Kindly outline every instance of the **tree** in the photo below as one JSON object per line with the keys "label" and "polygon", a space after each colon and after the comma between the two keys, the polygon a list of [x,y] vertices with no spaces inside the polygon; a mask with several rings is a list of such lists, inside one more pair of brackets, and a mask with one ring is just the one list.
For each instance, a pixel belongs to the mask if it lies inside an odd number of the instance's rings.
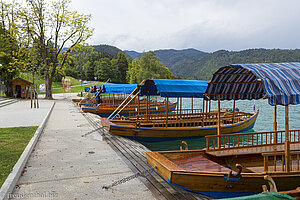
{"label": "tree", "polygon": [[143,53],[141,58],[139,60],[138,58],[134,59],[127,73],[127,81],[128,79],[130,83],[139,83],[144,80],[147,79],[151,78],[158,79],[170,79],[174,78],[174,76],[172,72],[165,66],[163,64],[160,60],[156,55],[157,54],[153,51],[148,51],[150,52]]}
{"label": "tree", "polygon": [[135,58],[132,62],[132,63],[129,67],[128,71],[127,72],[127,77],[126,77],[128,82],[132,84],[134,83],[138,83],[138,76],[141,70],[140,60],[139,58]]}
{"label": "tree", "polygon": [[[0,31],[0,79],[4,82],[6,89],[6,96],[11,97],[13,96],[12,80],[20,71],[24,70],[27,65],[28,65],[27,60],[28,49],[24,46],[27,42],[19,35],[20,27],[18,23],[19,22],[17,17],[16,8],[18,4],[14,2],[10,4],[6,3],[1,0],[0,3],[1,8],[0,13],[1,18]],[[18,40],[25,42],[18,42]]]}
{"label": "tree", "polygon": [[85,73],[86,80],[94,80],[94,63],[90,61],[88,61],[84,64],[83,68]]}
{"label": "tree", "polygon": [[116,77],[117,71],[116,73],[117,69],[113,67],[112,67],[110,58],[105,57],[107,58],[103,58],[97,61],[96,62],[95,74],[98,78],[98,80],[102,80],[105,81],[109,79],[113,81],[116,81]]}
{"label": "tree", "polygon": [[119,76],[117,81],[120,82],[125,83],[126,81],[126,73],[128,69],[128,62],[126,57],[124,53],[120,51],[119,51],[117,55],[117,58],[112,60],[112,63],[113,67],[114,67],[118,70],[119,74],[118,74]]}
{"label": "tree", "polygon": [[75,11],[70,11],[69,8],[70,0],[53,0],[49,5],[46,0],[27,0],[27,7],[21,11],[24,26],[24,30],[32,41],[37,41],[37,48],[41,55],[43,61],[43,65],[42,69],[45,77],[46,93],[45,99],[52,99],[52,84],[56,76],[64,70],[67,59],[71,51],[78,46],[84,43],[92,34],[93,30],[87,25],[91,17],[91,15],[80,14]]}

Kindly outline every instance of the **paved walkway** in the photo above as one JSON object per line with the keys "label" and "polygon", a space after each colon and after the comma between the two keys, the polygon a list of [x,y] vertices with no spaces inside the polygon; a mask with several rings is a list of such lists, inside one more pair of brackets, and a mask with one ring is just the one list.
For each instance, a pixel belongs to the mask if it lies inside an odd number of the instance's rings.
{"label": "paved walkway", "polygon": [[27,126],[38,126],[41,124],[53,103],[55,101],[43,100],[39,100],[39,104],[40,108],[38,109],[31,108],[31,105],[30,100],[22,100],[18,102],[13,104],[2,107],[0,107],[0,128],[16,127]]}
{"label": "paved walkway", "polygon": [[105,141],[99,141],[97,138],[97,133],[89,135],[85,137],[81,137],[82,134],[86,133],[92,129],[88,122],[78,111],[70,101],[57,100],[48,122],[35,148],[26,165],[24,172],[19,181],[12,195],[17,199],[21,197],[29,199],[61,199],[65,200],[72,199],[72,200],[87,199],[154,199],[151,193],[139,179],[135,179],[107,190],[102,189],[102,185],[108,185],[115,181],[134,174],[118,156]]}

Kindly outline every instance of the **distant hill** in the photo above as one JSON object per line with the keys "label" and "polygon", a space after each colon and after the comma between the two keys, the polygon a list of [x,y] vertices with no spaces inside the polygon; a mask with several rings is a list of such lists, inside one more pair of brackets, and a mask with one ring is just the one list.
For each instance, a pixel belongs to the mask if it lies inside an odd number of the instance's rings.
{"label": "distant hill", "polygon": [[143,54],[135,51],[124,50],[123,52],[133,59],[137,58],[141,58],[142,55]]}
{"label": "distant hill", "polygon": [[[176,50],[172,49],[164,50],[155,50],[157,57],[161,59],[161,60],[164,64],[166,66],[178,77],[186,77],[182,75],[184,74],[188,74],[189,68],[191,67],[185,67],[186,64],[190,63],[194,63],[198,61],[209,54],[210,53],[203,52],[195,49],[189,48],[191,49]],[[123,52],[125,53],[133,59],[142,57],[142,53],[139,53],[135,51],[130,51],[124,50]]]}
{"label": "distant hill", "polygon": [[117,55],[119,51],[123,51],[118,48],[114,46],[108,45],[92,45],[93,49],[93,51],[102,53],[105,52],[114,56],[116,56]]}
{"label": "distant hill", "polygon": [[[170,70],[176,76],[180,78],[199,79],[205,80],[209,80],[214,72],[221,67],[225,66],[229,64],[254,63],[277,62],[300,62],[300,49],[293,50],[277,49],[251,49],[240,51],[234,51],[220,50],[212,53],[208,53],[204,52],[194,49],[174,50],[170,49],[171,50],[159,50],[155,51],[157,55],[161,60]],[[141,57],[142,54],[134,51],[123,51],[127,54],[133,59],[137,57]]]}
{"label": "distant hill", "polygon": [[204,79],[209,80],[214,72],[221,67],[225,66],[229,64],[235,64],[258,63],[268,63],[291,62],[300,62],[300,49],[293,50],[273,49],[247,49],[249,50],[237,51],[230,51],[222,50],[214,52],[205,57],[198,62],[194,64],[194,73],[185,75],[189,76],[194,74],[195,78],[200,79]]}
{"label": "distant hill", "polygon": [[193,69],[194,64],[192,63],[196,63],[198,62],[209,54],[209,53],[204,52],[194,49],[174,50],[170,49],[172,50],[161,50],[155,51],[157,55],[161,60],[170,70],[175,76],[180,77],[189,78],[193,78]]}

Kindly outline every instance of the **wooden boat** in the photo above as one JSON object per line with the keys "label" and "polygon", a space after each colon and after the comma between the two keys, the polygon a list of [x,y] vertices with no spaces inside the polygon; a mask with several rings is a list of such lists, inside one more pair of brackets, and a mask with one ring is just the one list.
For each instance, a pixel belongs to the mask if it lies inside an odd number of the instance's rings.
{"label": "wooden boat", "polygon": [[[237,112],[234,105],[232,112],[227,109],[220,113],[211,110],[210,106],[210,102],[203,101],[202,108],[196,110],[193,105],[193,97],[202,97],[207,87],[207,81],[187,80],[175,80],[153,79],[145,80],[145,84],[141,86],[141,94],[147,94],[147,96],[157,94],[166,98],[166,108],[168,108],[168,97],[177,97],[178,106],[176,111],[170,112],[166,112],[162,114],[156,114],[150,113],[143,115],[138,115],[137,117],[108,119],[102,118],[101,121],[102,125],[109,131],[114,134],[142,141],[154,141],[171,140],[185,138],[201,137],[208,135],[216,134],[219,127],[223,133],[228,133],[244,131],[253,128],[259,111],[252,113]],[[192,101],[191,105],[192,109],[182,109],[182,97],[190,97]],[[218,118],[220,118],[220,126],[218,126]]]}
{"label": "wooden boat", "polygon": [[[136,117],[128,118],[116,118],[112,120],[108,120],[105,118],[101,119],[102,126],[110,132],[114,134],[142,141],[156,141],[180,139],[186,138],[201,137],[208,135],[213,135],[217,133],[217,111],[212,111],[209,113],[201,113],[185,114],[179,115],[175,112],[168,114],[168,120],[166,120],[165,114],[151,114],[147,120],[147,115],[140,115]],[[221,129],[222,133],[232,133],[244,131],[252,129],[254,125],[259,112],[258,109],[255,113],[250,113],[236,112],[234,119],[232,113],[228,112],[221,112]]]}
{"label": "wooden boat", "polygon": [[[119,109],[120,105],[126,104],[126,108],[122,108],[121,112],[118,112],[118,116],[124,116],[135,115],[144,113],[148,113],[146,111],[148,108],[149,113],[165,113],[166,109],[165,110],[166,105],[165,102],[160,102],[143,98],[141,100],[139,96],[139,89],[136,84],[110,84],[108,85],[104,85],[106,89],[105,88],[105,93],[108,93],[108,95],[102,95],[101,99],[102,103],[99,104],[90,102],[95,102],[96,97],[91,98],[90,100],[86,100],[85,102],[81,103],[81,107],[83,111],[99,115],[102,117],[108,117],[117,109]],[[168,102],[168,110],[171,111],[176,108],[176,103]],[[128,93],[131,92],[129,95],[125,95],[125,93]],[[130,97],[134,95],[134,98]]]}
{"label": "wooden boat", "polygon": [[286,191],[282,191],[282,193],[286,194],[292,197],[297,200],[300,200],[300,187],[297,188],[293,190]]}
{"label": "wooden boat", "polygon": [[[102,117],[107,117],[112,114],[115,109],[121,104],[119,103],[115,103],[114,105],[106,103],[101,103],[103,104],[93,106],[85,105],[82,106],[82,111],[91,113],[96,114]],[[119,116],[123,116],[125,117],[130,116],[134,116],[138,114],[146,113],[146,105],[147,104],[140,102],[140,106],[137,110],[137,105],[134,103],[130,104],[119,113],[118,112]],[[151,102],[148,109],[149,114],[154,114],[165,113],[166,107],[165,103],[163,102],[158,102],[152,101],[154,102]],[[169,111],[175,110],[177,103],[173,102],[172,104],[170,101],[168,108]]]}
{"label": "wooden boat", "polygon": [[131,93],[137,88],[137,84],[105,84],[101,85],[95,85],[91,87],[85,87],[85,91],[86,93],[84,98],[80,99],[72,99],[72,101],[76,103],[80,106],[85,105],[94,105],[98,104],[96,100],[96,95],[89,98],[89,94],[91,94],[95,93],[94,87],[95,87],[99,90],[100,90],[101,99],[105,105],[105,103],[117,104],[115,105],[117,105],[124,101],[125,98],[126,100],[126,94],[130,94]]}
{"label": "wooden boat", "polygon": [[[147,159],[149,165],[156,168],[155,170],[169,183],[188,190],[217,198],[244,196],[250,195],[262,192],[262,185],[267,184],[267,182],[264,178],[265,174],[271,176],[277,184],[277,188],[281,191],[288,190],[295,188],[300,184],[300,170],[291,171],[289,174],[283,171],[269,172],[264,172],[264,158],[261,153],[245,154],[235,154],[223,156],[215,156],[206,152],[205,150],[189,150],[187,151],[147,152]],[[277,159],[280,165],[283,165],[278,155]],[[235,166],[242,166],[242,170],[239,174],[239,168]],[[295,154],[299,156],[299,151]],[[297,168],[296,164],[293,169]],[[298,160],[298,167],[299,165],[299,158]]]}
{"label": "wooden boat", "polygon": [[[289,104],[299,104],[300,90],[300,80],[296,77],[300,77],[300,63],[265,63],[261,64],[239,64],[229,65],[221,68],[215,73],[206,91],[205,99],[218,100],[219,105],[220,100],[255,99],[268,98],[270,104],[274,106],[274,130],[269,132],[234,134],[222,134],[219,128],[216,135],[210,136],[206,136],[206,148],[202,150],[192,150],[157,152],[147,152],[147,159],[150,166],[154,167],[157,172],[169,183],[191,191],[197,192],[217,198],[243,196],[262,192],[262,185],[266,185],[265,174],[271,177],[276,183],[278,191],[284,191],[291,190],[299,186],[300,180],[300,130],[289,130]],[[277,105],[281,105],[285,106],[285,131],[277,131]],[[220,113],[220,107],[218,106],[218,113]]]}

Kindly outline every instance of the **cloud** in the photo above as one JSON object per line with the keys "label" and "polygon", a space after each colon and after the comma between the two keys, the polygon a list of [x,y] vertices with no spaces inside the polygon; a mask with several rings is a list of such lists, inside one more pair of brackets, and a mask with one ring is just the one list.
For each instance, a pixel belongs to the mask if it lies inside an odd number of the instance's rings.
{"label": "cloud", "polygon": [[97,1],[93,0],[73,0],[72,7],[81,12],[92,14],[92,20],[91,24],[95,29],[95,35],[91,38],[90,43],[95,44],[108,44],[116,46],[122,49],[127,49],[140,51],[144,51],[156,49],[175,48],[179,49],[191,47],[206,51],[214,51],[220,49],[237,50],[249,48],[299,48],[300,44],[298,37],[300,33],[300,28],[297,23],[300,18],[299,6],[300,8],[300,1],[294,0],[242,0],[162,0],[110,0],[112,1],[101,0]]}

